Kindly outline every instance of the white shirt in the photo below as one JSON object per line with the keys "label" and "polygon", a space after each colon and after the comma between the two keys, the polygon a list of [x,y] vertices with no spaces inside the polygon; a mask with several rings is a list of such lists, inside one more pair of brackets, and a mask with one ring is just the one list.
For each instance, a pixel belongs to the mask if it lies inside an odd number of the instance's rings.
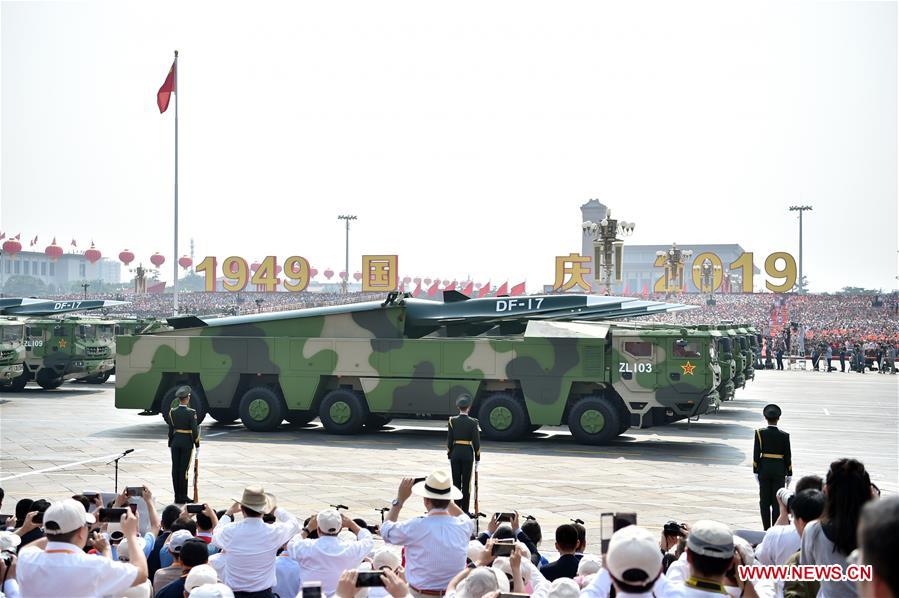
{"label": "white shirt", "polygon": [[300,531],[300,524],[293,515],[278,507],[273,513],[277,521],[272,524],[266,524],[261,517],[252,517],[233,523],[230,516],[224,515],[220,520],[213,533],[213,544],[226,552],[224,575],[221,581],[235,591],[250,592],[261,591],[272,587],[276,584],[275,560],[278,549]]}
{"label": "white shirt", "polygon": [[306,582],[318,581],[322,583],[322,593],[328,595],[335,594],[340,575],[345,570],[357,568],[365,556],[371,551],[373,544],[371,532],[364,528],[360,528],[355,541],[345,541],[335,536],[322,536],[317,539],[304,539],[298,536],[288,546],[288,555],[299,563],[303,573],[303,577]]}
{"label": "white shirt", "polygon": [[433,514],[398,523],[387,521],[381,525],[381,535],[386,543],[405,546],[406,567],[405,571],[407,582],[415,588],[429,590],[444,590],[452,579],[465,568],[468,543],[473,531],[473,522],[465,513],[455,517]]}
{"label": "white shirt", "polygon": [[762,543],[756,548],[755,555],[757,560],[764,565],[784,565],[791,556],[800,550],[801,541],[798,532],[793,524],[776,525],[769,528],[766,532]]}
{"label": "white shirt", "polygon": [[138,575],[138,569],[129,563],[113,561],[103,556],[87,554],[73,544],[58,542],[48,542],[45,551],[33,546],[27,546],[19,553],[16,575],[22,598],[41,597],[52,598],[62,596],[70,598],[91,598],[97,596],[121,596],[131,587]]}

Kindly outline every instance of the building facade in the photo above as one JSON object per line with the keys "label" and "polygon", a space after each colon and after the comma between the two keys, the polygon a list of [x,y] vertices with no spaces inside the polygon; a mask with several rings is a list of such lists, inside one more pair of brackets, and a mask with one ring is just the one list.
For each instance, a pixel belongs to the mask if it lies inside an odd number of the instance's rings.
{"label": "building facade", "polygon": [[99,281],[109,284],[119,284],[121,280],[121,264],[115,260],[103,258],[92,264],[80,253],[67,253],[54,260],[42,252],[22,251],[12,256],[6,254],[0,255],[0,287],[13,276],[29,276],[37,279],[49,287],[59,290],[69,289],[72,284],[82,281]]}

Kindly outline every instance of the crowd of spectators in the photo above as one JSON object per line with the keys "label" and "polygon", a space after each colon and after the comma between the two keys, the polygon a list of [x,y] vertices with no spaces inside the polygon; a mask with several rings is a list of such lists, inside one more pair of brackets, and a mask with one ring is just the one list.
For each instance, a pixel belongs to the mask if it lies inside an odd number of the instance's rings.
{"label": "crowd of spectators", "polygon": [[[715,595],[752,598],[854,598],[899,598],[899,496],[881,498],[862,462],[839,458],[822,477],[809,474],[778,493],[780,519],[766,532],[732,529],[719,521],[669,522],[658,534],[633,524],[616,529],[602,555],[587,554],[586,528],[577,520],[554,529],[551,548],[544,547],[540,523],[532,518],[521,521],[517,512],[493,514],[484,532],[476,535],[475,521],[453,502],[462,496],[445,471],[435,471],[424,480],[402,479],[381,525],[371,525],[333,505],[303,518],[288,511],[261,487],[249,486],[228,509],[217,511],[207,504],[166,506],[158,516],[153,495],[148,488],[128,489],[105,505],[100,494],[87,493],[56,501],[20,499],[0,534],[2,592],[10,598],[99,596],[161,598],[337,596],[341,598],[434,597],[478,598],[529,595],[551,598],[608,598],[622,594],[632,598],[711,598]],[[811,565],[832,570],[819,580],[803,580],[745,570],[745,566]],[[871,578],[851,579],[856,565],[870,566]],[[427,514],[399,520],[403,509]]]}

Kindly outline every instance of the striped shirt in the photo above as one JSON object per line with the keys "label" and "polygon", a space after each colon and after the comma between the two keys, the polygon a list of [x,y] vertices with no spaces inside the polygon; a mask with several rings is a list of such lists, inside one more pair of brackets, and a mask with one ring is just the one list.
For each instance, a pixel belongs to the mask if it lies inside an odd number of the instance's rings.
{"label": "striped shirt", "polygon": [[387,521],[381,525],[381,535],[386,543],[405,546],[406,565],[405,574],[407,582],[415,588],[422,590],[445,590],[450,581],[466,566],[467,547],[473,530],[473,522],[465,513],[455,517],[447,515],[445,511],[431,512],[431,514],[399,523]]}

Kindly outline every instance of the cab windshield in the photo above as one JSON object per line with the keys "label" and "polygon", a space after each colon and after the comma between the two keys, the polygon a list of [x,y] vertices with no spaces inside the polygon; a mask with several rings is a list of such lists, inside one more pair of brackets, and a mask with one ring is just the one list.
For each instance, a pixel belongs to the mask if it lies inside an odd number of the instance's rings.
{"label": "cab windshield", "polygon": [[78,326],[78,338],[89,340],[94,340],[97,336],[97,327],[91,324],[83,324]]}
{"label": "cab windshield", "polygon": [[103,339],[109,339],[113,338],[114,334],[114,325],[110,324],[103,324],[96,326],[97,330],[98,338]]}
{"label": "cab windshield", "polygon": [[732,353],[732,347],[730,338],[718,338],[718,349],[720,353]]}
{"label": "cab windshield", "polygon": [[24,330],[24,325],[6,325],[4,326],[0,326],[0,341],[5,342],[11,342],[23,340]]}

